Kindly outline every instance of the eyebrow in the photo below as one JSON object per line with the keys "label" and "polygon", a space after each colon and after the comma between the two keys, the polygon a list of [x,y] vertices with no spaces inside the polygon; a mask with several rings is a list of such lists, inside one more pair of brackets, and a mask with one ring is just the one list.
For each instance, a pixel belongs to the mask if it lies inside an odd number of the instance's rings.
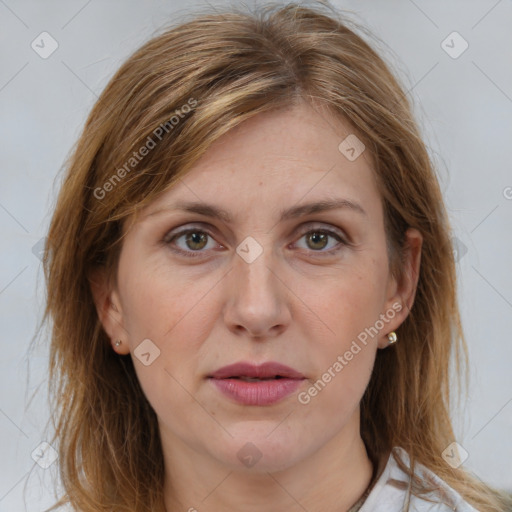
{"label": "eyebrow", "polygon": [[[353,211],[367,217],[366,211],[357,203],[351,200],[342,198],[336,198],[334,199],[327,199],[296,206],[283,210],[281,210],[279,218],[280,222],[316,213],[337,209],[347,209]],[[188,201],[179,201],[172,207],[164,207],[148,214],[147,218],[162,212],[180,210],[222,220],[227,223],[233,223],[233,216],[226,210],[214,205],[202,202]]]}

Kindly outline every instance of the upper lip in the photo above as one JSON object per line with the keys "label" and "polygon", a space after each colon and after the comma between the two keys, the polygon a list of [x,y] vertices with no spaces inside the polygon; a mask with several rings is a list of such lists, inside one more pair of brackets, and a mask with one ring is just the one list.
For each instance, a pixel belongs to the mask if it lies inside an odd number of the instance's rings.
{"label": "upper lip", "polygon": [[257,365],[247,362],[239,362],[222,367],[207,377],[219,379],[234,377],[265,378],[270,378],[279,376],[282,377],[294,379],[305,379],[304,375],[290,367],[277,362],[267,362]]}

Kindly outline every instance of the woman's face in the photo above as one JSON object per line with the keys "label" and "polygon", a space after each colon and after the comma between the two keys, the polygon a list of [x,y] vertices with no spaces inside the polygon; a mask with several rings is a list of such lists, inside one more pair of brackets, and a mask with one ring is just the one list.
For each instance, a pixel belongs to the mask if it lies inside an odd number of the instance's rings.
{"label": "woman's face", "polygon": [[[369,381],[377,349],[387,347],[387,334],[403,323],[412,291],[391,278],[387,255],[382,202],[372,174],[368,152],[351,151],[352,137],[339,149],[340,143],[352,133],[349,127],[304,105],[292,109],[260,114],[220,138],[182,180],[152,203],[127,231],[120,256],[117,288],[110,291],[101,317],[108,334],[123,341],[115,350],[122,354],[131,353],[140,384],[157,415],[164,448],[179,457],[193,456],[231,468],[253,468],[253,472],[285,469],[336,443],[349,443],[359,436],[359,403]],[[219,369],[240,362],[256,365],[272,361],[296,370],[293,378],[275,378],[286,370],[269,366],[270,380],[247,381],[250,371],[242,367],[211,378]],[[338,208],[316,209],[309,205],[339,201]],[[213,210],[223,210],[229,218],[212,216]],[[197,212],[179,208],[193,203]]]}

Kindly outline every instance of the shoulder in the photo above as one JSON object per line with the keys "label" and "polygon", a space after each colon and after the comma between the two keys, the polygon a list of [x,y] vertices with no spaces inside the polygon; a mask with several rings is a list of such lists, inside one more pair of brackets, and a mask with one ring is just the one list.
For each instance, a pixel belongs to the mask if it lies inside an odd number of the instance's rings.
{"label": "shoulder", "polygon": [[[384,470],[373,487],[368,497],[359,512],[401,512],[405,510],[412,512],[479,512],[468,503],[452,488],[431,471],[420,464],[416,464],[415,473],[428,483],[432,487],[437,489],[423,497],[411,496],[408,509],[404,507],[407,497],[407,489],[410,479],[399,467],[391,453]],[[409,458],[407,452],[399,447],[395,447],[393,451],[409,468]]]}

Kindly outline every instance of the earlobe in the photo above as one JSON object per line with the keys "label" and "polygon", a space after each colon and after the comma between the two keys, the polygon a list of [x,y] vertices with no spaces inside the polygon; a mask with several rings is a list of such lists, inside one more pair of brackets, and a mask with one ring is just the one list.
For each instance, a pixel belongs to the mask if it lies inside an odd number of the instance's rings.
{"label": "earlobe", "polygon": [[103,268],[99,268],[90,273],[89,282],[99,321],[108,336],[115,351],[123,354],[129,352],[128,345],[126,342],[121,345],[115,344],[116,340],[122,339],[126,339],[126,333],[123,327],[122,314],[122,310],[117,291],[111,288],[108,277]]}

